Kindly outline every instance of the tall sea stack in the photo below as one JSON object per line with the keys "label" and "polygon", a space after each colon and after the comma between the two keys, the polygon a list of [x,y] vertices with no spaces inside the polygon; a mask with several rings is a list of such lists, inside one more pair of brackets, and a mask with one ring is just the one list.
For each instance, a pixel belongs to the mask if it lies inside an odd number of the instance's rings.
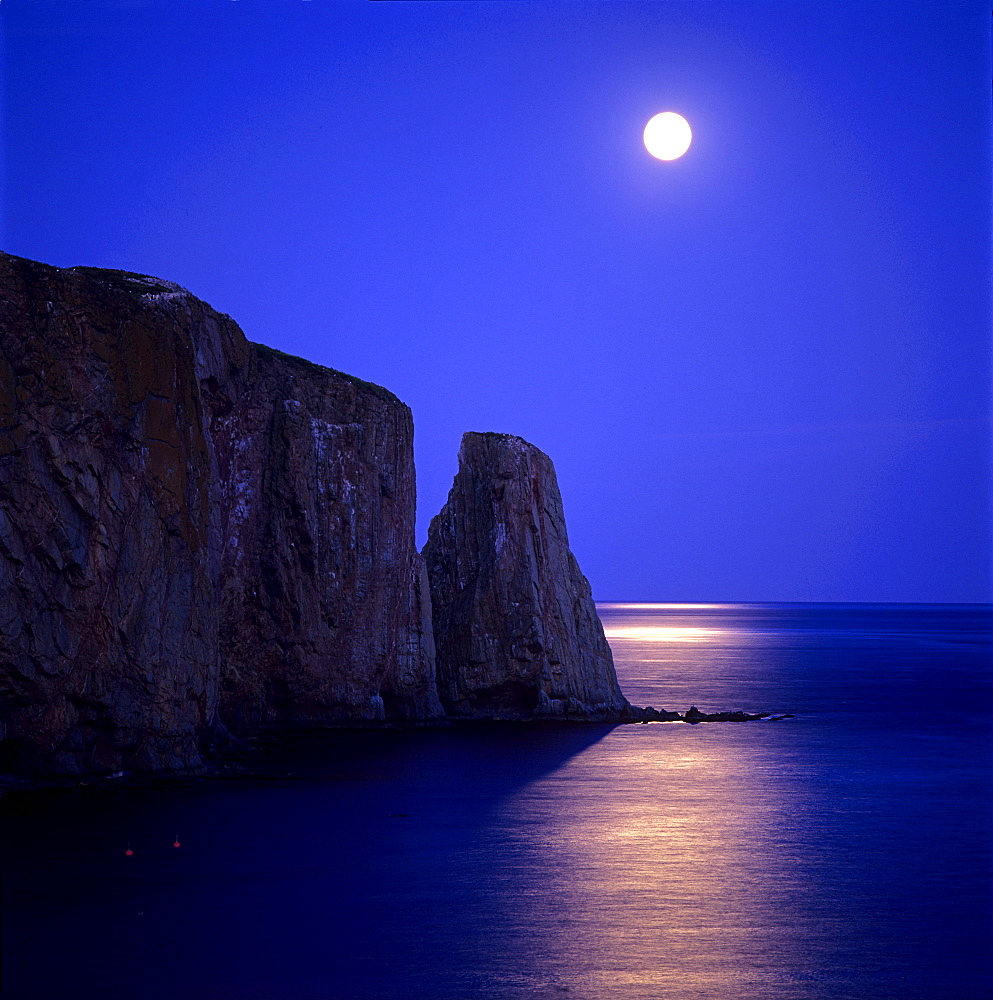
{"label": "tall sea stack", "polygon": [[431,588],[439,695],[447,712],[453,716],[512,718],[559,717],[614,720],[631,710],[618,685],[611,654],[586,581],[569,547],[561,498],[552,462],[543,452],[517,436],[488,433],[466,433],[459,452],[459,468],[445,507],[431,522],[425,555]]}

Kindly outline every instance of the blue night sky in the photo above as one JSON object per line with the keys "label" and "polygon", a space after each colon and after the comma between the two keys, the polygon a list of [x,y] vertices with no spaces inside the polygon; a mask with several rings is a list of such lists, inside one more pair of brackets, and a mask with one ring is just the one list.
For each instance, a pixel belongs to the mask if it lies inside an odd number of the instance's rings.
{"label": "blue night sky", "polygon": [[[389,387],[414,410],[421,536],[448,492],[463,430],[494,430],[522,435],[550,454],[558,471],[573,547],[600,600],[991,601],[990,10],[980,2],[447,2],[371,3],[358,0],[3,0],[4,250],[54,264],[120,267],[173,279],[237,320],[250,338]],[[663,109],[683,113],[695,132],[690,152],[669,164],[649,157],[640,140],[645,121]]]}

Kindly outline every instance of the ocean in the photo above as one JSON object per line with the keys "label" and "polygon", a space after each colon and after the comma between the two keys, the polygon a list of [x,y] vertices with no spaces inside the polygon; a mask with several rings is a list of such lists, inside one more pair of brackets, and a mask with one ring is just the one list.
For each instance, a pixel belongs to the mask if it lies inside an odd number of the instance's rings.
{"label": "ocean", "polygon": [[300,735],[267,748],[263,775],[150,789],[76,791],[9,797],[2,803],[3,998],[127,998],[131,1000],[456,1000],[570,997],[574,1000],[959,1000],[993,999],[993,695],[993,610],[986,605],[600,604],[623,690],[633,703],[661,708],[794,713],[784,720],[686,725],[502,724]]}

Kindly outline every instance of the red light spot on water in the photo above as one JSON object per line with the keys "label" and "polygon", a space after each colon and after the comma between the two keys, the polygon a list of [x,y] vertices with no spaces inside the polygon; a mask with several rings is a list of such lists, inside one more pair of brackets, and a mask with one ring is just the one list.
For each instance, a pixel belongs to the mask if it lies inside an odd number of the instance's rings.
{"label": "red light spot on water", "polygon": [[177,839],[174,841],[173,846],[175,848],[179,848],[181,847],[181,843],[179,841],[177,836]]}
{"label": "red light spot on water", "polygon": [[133,852],[129,847],[124,854],[128,857],[129,857],[133,856]]}

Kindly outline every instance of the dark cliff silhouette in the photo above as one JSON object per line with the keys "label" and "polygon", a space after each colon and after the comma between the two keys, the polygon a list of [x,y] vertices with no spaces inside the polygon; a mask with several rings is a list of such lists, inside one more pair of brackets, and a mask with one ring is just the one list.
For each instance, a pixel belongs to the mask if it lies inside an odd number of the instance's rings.
{"label": "dark cliff silhouette", "polygon": [[200,744],[209,734],[244,734],[263,726],[424,721],[446,716],[603,719],[632,713],[620,690],[587,583],[569,551],[553,465],[537,448],[505,435],[466,435],[452,496],[433,526],[428,549],[441,652],[439,700],[427,572],[414,543],[415,484],[410,410],[383,388],[247,341],[235,323],[175,284],[148,276],[82,267],[61,269],[2,254],[0,266],[0,742],[8,768],[71,774],[128,769],[182,771],[201,767]]}

